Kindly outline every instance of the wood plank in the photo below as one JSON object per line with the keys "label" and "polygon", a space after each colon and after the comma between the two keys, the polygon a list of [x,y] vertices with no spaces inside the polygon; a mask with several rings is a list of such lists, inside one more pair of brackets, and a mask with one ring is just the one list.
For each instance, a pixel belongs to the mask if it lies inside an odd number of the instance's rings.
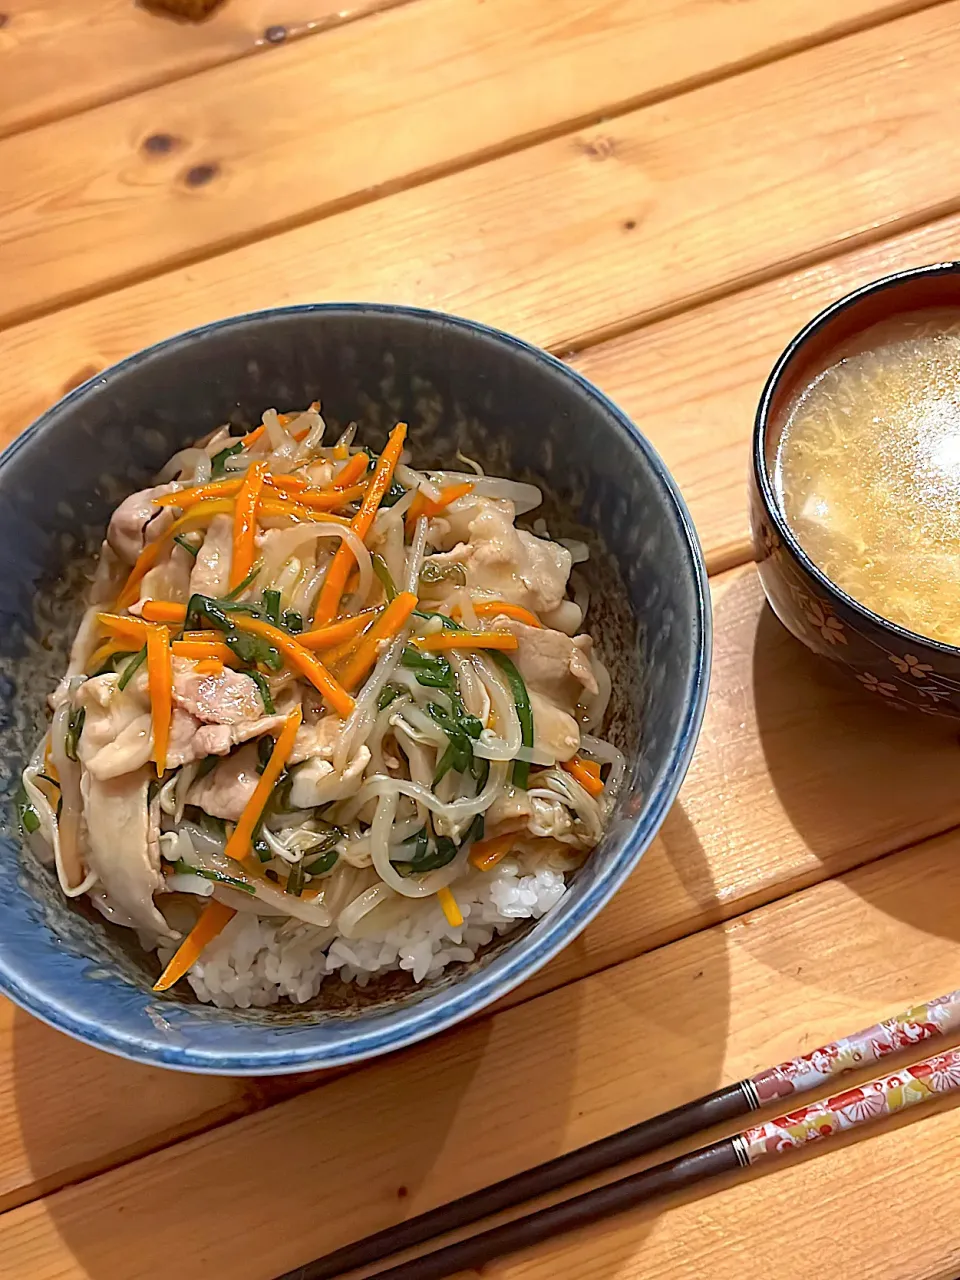
{"label": "wood plank", "polygon": [[[716,636],[712,693],[698,752],[681,797],[636,873],[587,931],[509,1000],[514,1004],[630,959],[645,951],[960,822],[960,763],[953,726],[900,717],[819,665],[763,609],[755,573],[751,566],[714,581]],[[150,1151],[244,1111],[253,1111],[316,1082],[317,1077],[249,1084],[147,1071],[72,1044],[35,1021],[0,1004],[12,1048],[0,1048],[0,1209],[139,1152]],[[30,1134],[25,1136],[18,1092],[24,1074],[32,1078]],[[58,1062],[56,1072],[39,1072],[36,1063]],[[75,1097],[85,1097],[83,1116],[76,1116]]]}
{"label": "wood plank", "polygon": [[570,362],[622,406],[654,443],[679,481],[694,518],[712,573],[751,558],[747,494],[748,457],[755,411],[764,382],[780,352],[796,332],[823,307],[853,289],[890,272],[955,257],[960,236],[960,217],[954,215],[709,303],[580,352]]}
{"label": "wood plank", "polygon": [[[960,1107],[956,1096],[947,1096],[889,1122],[773,1164],[657,1203],[482,1269],[491,1280],[639,1280],[769,1280],[808,1280],[813,1259],[818,1280],[953,1280],[960,1272],[960,1230],[955,1213],[956,1151],[960,1133]],[[906,1003],[948,990],[956,980],[960,941],[957,919],[941,913],[929,895],[942,886],[952,902],[958,902],[953,868],[948,889],[938,871],[957,856],[958,842],[956,835],[881,863],[842,887],[863,898],[854,907],[884,914],[883,928],[897,962],[902,959]],[[767,979],[759,1007],[750,1008],[758,1023],[782,1000],[806,1050],[823,1041],[805,1025],[812,1005],[843,1003],[849,985],[871,980],[885,963],[874,951],[871,921],[863,952],[857,942],[835,950],[849,903],[841,910],[829,907],[826,922],[803,921],[804,928],[772,940],[765,932],[772,908],[741,922],[746,939]],[[899,866],[904,896],[875,891],[891,863]],[[740,1011],[735,953],[728,951],[731,962],[731,1008]],[[928,948],[945,956],[935,981],[927,969]],[[902,945],[908,935],[916,947]]]}
{"label": "wood plank", "polygon": [[4,92],[0,98],[0,137],[258,52],[267,52],[283,42],[316,33],[408,0],[308,0],[230,0],[202,23],[183,22],[126,0],[7,0],[0,37]]}
{"label": "wood plank", "polygon": [[[262,1280],[347,1241],[707,1091],[954,985],[960,957],[960,840],[954,836],[899,854],[718,928],[712,929],[361,1071],[311,1093],[5,1214],[0,1275],[46,1279],[129,1276],[132,1256],[141,1280],[168,1275],[171,1239],[156,1217],[158,1203],[176,1229],[177,1268],[184,1280],[211,1274]],[[954,1163],[949,1145],[960,1137],[960,1110],[911,1124],[909,1142],[889,1132],[754,1183],[660,1215],[640,1215],[544,1254],[532,1273],[540,1277],[638,1275],[653,1254],[659,1275],[702,1276],[722,1261],[724,1276],[802,1275],[796,1256],[783,1271],[768,1264],[803,1252],[796,1243],[815,1217],[817,1241],[869,1228],[869,1214],[851,1225],[850,1188],[864,1186],[883,1207],[889,1248],[869,1272],[818,1256],[817,1275],[918,1276],[903,1264],[909,1248],[940,1264],[960,1250],[960,1226],[944,1212],[954,1199]],[[761,1255],[720,1247],[732,1238],[758,1239],[757,1222],[778,1222],[790,1203],[792,1231],[770,1231]],[[19,1100],[29,1144],[32,1080],[23,1078]],[[853,1169],[875,1171],[860,1182],[841,1175]],[[222,1197],[224,1170],[230,1170],[231,1197]],[[822,1194],[829,1179],[847,1195]],[[530,1273],[529,1258],[513,1268],[518,1276]],[[671,1272],[683,1250],[692,1261]],[[622,1245],[613,1267],[610,1243]],[[923,1195],[909,1190],[922,1176]]]}
{"label": "wood plank", "polygon": [[749,565],[712,579],[715,637],[710,696],[698,748],[679,798],[637,871],[589,929],[521,990],[525,993],[568,982],[797,889],[960,824],[960,764],[953,724],[893,712],[789,636],[764,604],[755,568]]}
{"label": "wood plank", "polygon": [[[793,116],[837,100],[796,73],[812,53],[773,68],[783,82],[792,68],[794,98],[775,120],[771,99],[758,93],[759,70],[735,82],[754,113],[726,129],[727,139],[760,135],[769,191],[742,191],[752,207],[719,219],[711,206],[687,217],[684,257],[674,253],[674,221],[695,184],[681,183],[674,200],[665,174],[647,221],[625,230],[654,190],[644,162],[647,113],[616,122],[617,134],[594,130],[510,157],[76,306],[0,334],[0,370],[5,392],[0,410],[0,442],[5,443],[58,396],[128,353],[183,328],[261,306],[347,297],[433,305],[500,325],[560,352],[618,326],[650,318],[796,256],[807,227],[833,220],[837,235],[853,214],[867,223],[880,209],[863,195],[871,173],[889,165],[889,183],[907,197],[911,179],[895,177],[901,136],[892,124],[875,140],[855,106],[872,91],[869,57],[853,58],[863,41],[885,39],[893,27],[817,51],[816,59],[831,57],[830,76],[852,99],[834,119],[849,118],[851,160],[822,179],[794,161],[784,134]],[[627,405],[663,451],[689,498],[713,569],[743,552],[742,488],[747,465],[740,447],[752,419],[754,390],[786,336],[827,299],[891,266],[951,255],[960,231],[960,218],[947,220],[817,266],[737,300],[712,304],[704,319],[669,321],[584,360],[587,371]],[[703,139],[723,85],[672,102],[669,108],[707,158],[720,151],[716,173],[700,172],[699,192],[719,182],[727,154],[720,139]],[[897,25],[896,30],[957,19],[960,10],[950,6]],[[598,159],[601,138],[622,139],[625,154]],[[947,181],[953,170],[930,161],[930,180]],[[696,436],[702,424],[716,449],[706,458]],[[905,44],[895,77],[916,62]],[[759,231],[752,205],[769,210],[765,232]],[[932,42],[951,38],[948,24],[929,33]],[[699,410],[686,400],[688,383],[696,393]],[[814,229],[807,245],[818,245],[823,233]],[[728,240],[726,255],[718,251],[717,236]],[[886,55],[900,60],[900,46]]]}
{"label": "wood plank", "polygon": [[[0,1001],[0,1131],[0,1209],[22,1201],[27,1186],[32,1196],[110,1165],[141,1149],[145,1134],[152,1136],[154,1146],[199,1129],[205,1129],[250,1109],[261,1092],[255,1082],[187,1076],[131,1064],[80,1044],[42,1024],[4,999]],[[49,1140],[29,1154],[18,1135],[22,1118],[18,1113],[17,1081],[29,1078],[42,1085],[44,1113],[51,1124]]]}
{"label": "wood plank", "polygon": [[[912,5],[877,6],[874,0],[753,0],[747,5],[705,0],[693,7],[680,0],[610,0],[585,7],[580,0],[421,1],[312,40],[298,41],[248,63],[226,65],[0,142],[0,268],[5,282],[0,315],[6,323],[375,196],[595,117],[618,111]],[[511,230],[507,251],[527,255],[535,241],[517,243],[516,230],[539,205],[540,215],[586,198],[583,229],[571,246],[589,266],[589,231],[639,223],[633,249],[646,268],[634,282],[633,307],[651,286],[701,292],[704,257],[723,278],[776,259],[895,220],[944,198],[950,187],[955,144],[950,131],[936,130],[937,149],[916,146],[958,93],[950,61],[957,6],[947,4],[719,85],[512,159],[501,170],[470,175],[449,194],[473,197],[460,214],[474,243],[494,209]],[[395,268],[407,255],[393,225],[376,240]],[[458,262],[447,230],[432,249],[439,262]],[[166,154],[151,151],[146,140],[161,133],[178,141]],[[624,286],[596,282],[598,305]],[[890,104],[915,99],[907,116]],[[674,252],[680,227],[686,232],[683,253]]]}
{"label": "wood plank", "polygon": [[484,1267],[483,1275],[491,1280],[632,1280],[769,1280],[808,1280],[814,1258],[818,1280],[954,1280],[960,1272],[960,1240],[955,1217],[955,1158],[960,1129],[960,1107],[949,1095],[874,1129],[787,1159],[783,1164],[702,1188],[699,1195],[674,1197],[603,1225],[556,1241],[553,1246]]}

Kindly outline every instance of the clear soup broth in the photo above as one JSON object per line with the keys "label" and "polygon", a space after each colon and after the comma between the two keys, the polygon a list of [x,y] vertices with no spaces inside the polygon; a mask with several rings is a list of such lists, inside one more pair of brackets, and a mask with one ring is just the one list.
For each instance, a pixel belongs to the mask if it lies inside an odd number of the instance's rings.
{"label": "clear soup broth", "polygon": [[864,606],[912,631],[949,644],[960,645],[960,309],[923,311],[889,320],[867,331],[804,391],[791,410],[777,446],[773,481],[788,522],[804,550],[829,578]]}

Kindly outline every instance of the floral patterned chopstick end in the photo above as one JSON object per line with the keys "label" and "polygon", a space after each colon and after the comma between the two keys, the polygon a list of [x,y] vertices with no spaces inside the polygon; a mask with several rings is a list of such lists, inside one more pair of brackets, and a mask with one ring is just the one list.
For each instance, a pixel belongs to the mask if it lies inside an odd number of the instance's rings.
{"label": "floral patterned chopstick end", "polygon": [[825,1139],[867,1123],[897,1114],[916,1105],[960,1088],[960,1050],[954,1049],[909,1066],[855,1088],[744,1130],[732,1139],[738,1158],[743,1165],[753,1165],[765,1157],[784,1154],[814,1141]]}
{"label": "floral patterned chopstick end", "polygon": [[840,1075],[878,1062],[887,1056],[928,1040],[960,1031],[960,989],[910,1009],[865,1029],[820,1047],[809,1053],[764,1070],[740,1083],[754,1110],[777,1100],[818,1088]]}

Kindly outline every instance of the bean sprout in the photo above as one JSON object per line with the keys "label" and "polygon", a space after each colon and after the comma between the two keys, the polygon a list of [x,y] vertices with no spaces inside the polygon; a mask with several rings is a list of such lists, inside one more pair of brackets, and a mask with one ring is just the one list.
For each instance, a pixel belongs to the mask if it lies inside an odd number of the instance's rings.
{"label": "bean sprout", "polygon": [[[65,675],[51,699],[53,720],[22,774],[21,814],[31,845],[55,871],[67,897],[84,895],[109,920],[170,944],[219,903],[239,915],[188,973],[198,995],[226,1003],[265,1002],[281,991],[305,1002],[328,971],[362,983],[381,967],[410,968],[418,982],[453,958],[473,959],[479,943],[521,916],[540,890],[518,889],[520,877],[543,871],[566,877],[597,844],[626,778],[626,760],[615,746],[595,736],[612,693],[609,673],[578,632],[589,597],[585,575],[575,575],[576,601],[568,597],[570,566],[588,559],[587,544],[517,530],[514,519],[542,501],[537,486],[486,474],[478,461],[457,452],[463,471],[413,468],[397,427],[373,469],[356,450],[356,423],[328,445],[318,404],[294,416],[266,409],[256,434],[242,441],[225,426],[174,455],[157,478],[189,510],[208,495],[183,492],[220,476],[249,478],[215,487],[217,521],[196,519],[177,543],[155,523],[156,539],[139,558],[119,524],[102,556]],[[162,621],[176,645],[168,669],[151,636],[150,657],[121,691],[116,673],[86,687],[93,670],[126,672],[145,632]],[[509,856],[491,868],[478,841],[510,836]],[[230,595],[225,581],[241,561],[254,569]],[[163,495],[144,493],[126,509],[147,512]],[[510,626],[509,638],[492,641],[484,633]],[[450,485],[471,487],[448,504]],[[576,749],[582,760],[558,767]]]}

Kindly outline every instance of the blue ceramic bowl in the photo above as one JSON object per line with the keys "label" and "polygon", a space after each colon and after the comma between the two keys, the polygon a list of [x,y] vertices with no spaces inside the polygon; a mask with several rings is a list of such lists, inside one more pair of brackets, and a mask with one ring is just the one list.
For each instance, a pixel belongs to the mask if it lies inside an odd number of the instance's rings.
{"label": "blue ceramic bowl", "polygon": [[772,478],[779,436],[795,400],[836,358],[838,350],[880,321],[930,308],[955,307],[960,303],[960,263],[950,262],[895,273],[871,283],[838,300],[818,315],[795,337],[778,360],[763,391],[756,418],[753,439],[751,513],[755,555],[764,592],[774,612],[788,630],[814,652],[840,665],[864,689],[890,707],[955,718],[960,717],[960,649],[919,635],[871,611],[840,588],[809,558],[788,524]]}
{"label": "blue ceramic bowl", "polygon": [[[0,745],[6,817],[0,843],[0,990],[32,1013],[90,1044],[148,1063],[219,1074],[283,1073],[352,1062],[407,1045],[469,1017],[531,975],[582,929],[629,875],[654,836],[687,770],[704,710],[710,654],[709,604],[702,556],[685,506],[658,456],[627,418],[591,385],[549,355],[494,330],[440,314],[375,305],[317,305],[254,313],[216,323],[156,345],[81,386],[39,419],[0,458]],[[129,935],[63,899],[50,875],[22,847],[12,810],[19,772],[45,723],[45,698],[62,670],[76,611],[68,582],[86,545],[94,546],[116,501],[149,479],[174,450],[227,420],[253,424],[266,406],[297,407],[317,398],[333,425],[360,422],[361,439],[380,446],[396,419],[407,420],[417,464],[453,464],[457,448],[483,459],[489,471],[539,481],[548,493],[550,529],[591,530],[591,626],[615,679],[611,733],[629,756],[628,779],[607,834],[552,914],[493,946],[478,959],[416,989],[405,974],[360,994],[332,983],[312,1005],[229,1012],[197,1003],[187,989],[159,998],[149,990],[159,967]]]}

